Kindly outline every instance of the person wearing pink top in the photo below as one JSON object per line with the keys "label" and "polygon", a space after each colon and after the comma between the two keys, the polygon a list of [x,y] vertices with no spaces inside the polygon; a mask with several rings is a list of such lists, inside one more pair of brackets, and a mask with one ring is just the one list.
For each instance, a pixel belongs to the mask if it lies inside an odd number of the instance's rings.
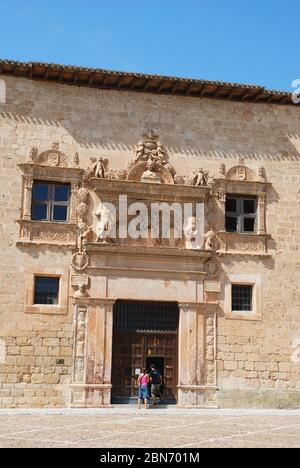
{"label": "person wearing pink top", "polygon": [[145,408],[146,409],[148,409],[148,399],[150,398],[149,389],[150,375],[149,377],[148,369],[144,368],[146,369],[143,369],[143,373],[140,374],[138,379],[139,387],[138,409],[141,409],[141,402],[144,402]]}

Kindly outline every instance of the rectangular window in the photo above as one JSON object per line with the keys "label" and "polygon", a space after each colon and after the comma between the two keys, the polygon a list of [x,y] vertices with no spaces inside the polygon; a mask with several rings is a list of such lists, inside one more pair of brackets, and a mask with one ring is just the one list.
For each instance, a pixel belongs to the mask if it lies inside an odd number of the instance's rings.
{"label": "rectangular window", "polygon": [[253,292],[253,286],[251,285],[239,285],[233,284],[232,287],[232,311],[235,312],[252,312]]}
{"label": "rectangular window", "polygon": [[253,197],[252,198],[246,197],[248,198],[227,196],[226,205],[226,232],[249,233],[256,233],[257,204],[257,199]]}
{"label": "rectangular window", "polygon": [[58,305],[59,291],[60,277],[47,277],[35,276],[34,303],[36,305]]}
{"label": "rectangular window", "polygon": [[41,221],[64,222],[68,220],[69,213],[70,191],[70,186],[66,184],[60,184],[44,182],[35,182],[33,186],[32,197],[32,212],[31,219]]}

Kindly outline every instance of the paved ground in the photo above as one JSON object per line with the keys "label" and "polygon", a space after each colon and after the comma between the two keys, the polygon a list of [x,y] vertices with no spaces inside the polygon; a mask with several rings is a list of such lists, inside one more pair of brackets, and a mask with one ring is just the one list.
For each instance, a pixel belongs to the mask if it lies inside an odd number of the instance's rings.
{"label": "paved ground", "polygon": [[0,410],[0,448],[19,447],[17,448],[58,447],[126,448],[136,447],[147,448],[229,448],[233,447],[238,448],[254,447],[263,448],[300,448],[300,411],[203,410],[181,410],[176,408],[143,410],[139,412],[133,407],[118,407],[113,409],[103,410]]}

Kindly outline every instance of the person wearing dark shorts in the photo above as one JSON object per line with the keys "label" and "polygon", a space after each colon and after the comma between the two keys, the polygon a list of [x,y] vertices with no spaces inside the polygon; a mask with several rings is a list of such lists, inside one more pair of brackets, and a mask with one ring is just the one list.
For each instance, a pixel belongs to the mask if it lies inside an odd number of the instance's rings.
{"label": "person wearing dark shorts", "polygon": [[162,378],[159,369],[158,371],[153,363],[151,366],[150,374],[151,390],[151,395],[153,403],[154,407],[156,403],[156,399],[160,398],[161,394],[161,392]]}

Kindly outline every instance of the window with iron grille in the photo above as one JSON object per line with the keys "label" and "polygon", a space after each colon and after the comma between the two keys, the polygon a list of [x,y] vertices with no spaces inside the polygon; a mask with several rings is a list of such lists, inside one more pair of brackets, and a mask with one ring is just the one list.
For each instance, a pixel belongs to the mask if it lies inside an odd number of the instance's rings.
{"label": "window with iron grille", "polygon": [[33,186],[32,197],[32,202],[31,219],[37,221],[64,222],[68,221],[70,196],[70,186],[67,184],[62,184],[43,182],[35,182]]}
{"label": "window with iron grille", "polygon": [[253,197],[237,197],[227,196],[226,203],[226,232],[248,233],[252,233],[256,232],[257,206],[257,198]]}
{"label": "window with iron grille", "polygon": [[250,312],[252,311],[253,293],[253,285],[239,285],[233,284],[232,287],[232,311],[237,312],[239,311]]}
{"label": "window with iron grille", "polygon": [[47,277],[35,276],[34,303],[36,305],[58,305],[59,291],[60,277]]}
{"label": "window with iron grille", "polygon": [[140,302],[128,301],[117,301],[114,307],[114,329],[120,331],[153,331],[176,332],[178,328],[179,320],[179,311],[177,303]]}

